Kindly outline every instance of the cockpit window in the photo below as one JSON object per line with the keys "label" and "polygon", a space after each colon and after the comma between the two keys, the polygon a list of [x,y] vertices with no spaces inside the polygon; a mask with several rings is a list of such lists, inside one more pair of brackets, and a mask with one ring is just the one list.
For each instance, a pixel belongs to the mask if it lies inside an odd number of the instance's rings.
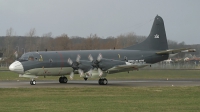
{"label": "cockpit window", "polygon": [[35,57],[28,55],[22,55],[20,59],[19,57],[19,61],[21,62],[26,61],[33,61],[38,59],[35,59]]}
{"label": "cockpit window", "polygon": [[33,61],[34,61],[34,57],[33,56],[29,56],[28,60]]}
{"label": "cockpit window", "polygon": [[19,59],[20,62],[24,61],[28,61],[28,57],[23,56],[20,58]]}
{"label": "cockpit window", "polygon": [[43,61],[43,59],[42,55],[39,55],[35,54],[37,55],[33,54],[29,53],[30,54],[26,53],[28,54],[24,54],[17,60],[21,62],[26,61]]}

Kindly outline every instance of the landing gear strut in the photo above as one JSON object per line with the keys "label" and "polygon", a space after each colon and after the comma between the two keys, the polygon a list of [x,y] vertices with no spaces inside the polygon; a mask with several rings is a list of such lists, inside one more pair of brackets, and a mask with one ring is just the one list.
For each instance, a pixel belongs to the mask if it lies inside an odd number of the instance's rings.
{"label": "landing gear strut", "polygon": [[59,80],[60,83],[67,83],[68,80],[67,77],[63,76],[65,77],[60,77]]}
{"label": "landing gear strut", "polygon": [[30,82],[31,85],[36,85],[36,82],[33,78]]}
{"label": "landing gear strut", "polygon": [[107,85],[108,83],[107,79],[105,78],[100,78],[98,82],[100,86],[101,85]]}

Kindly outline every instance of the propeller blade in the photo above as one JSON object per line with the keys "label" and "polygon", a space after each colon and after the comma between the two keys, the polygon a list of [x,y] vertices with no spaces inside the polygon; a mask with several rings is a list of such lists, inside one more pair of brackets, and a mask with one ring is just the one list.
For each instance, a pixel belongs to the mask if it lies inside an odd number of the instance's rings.
{"label": "propeller blade", "polygon": [[76,63],[77,61],[79,64],[80,60],[80,57],[81,59],[80,55],[77,55]]}
{"label": "propeller blade", "polygon": [[92,76],[92,71],[94,70],[90,69],[86,74],[88,77]]}
{"label": "propeller blade", "polygon": [[70,79],[72,80],[74,76],[74,72],[72,71],[70,75]]}
{"label": "propeller blade", "polygon": [[79,75],[80,73],[80,77],[84,75],[84,74],[83,70],[79,69],[78,70]]}
{"label": "propeller blade", "polygon": [[99,76],[101,77],[103,75],[103,71],[99,68],[98,67]]}
{"label": "propeller blade", "polygon": [[100,62],[102,58],[102,55],[100,53],[97,58],[98,62]]}
{"label": "propeller blade", "polygon": [[69,57],[68,62],[71,66],[72,64],[73,63],[71,59]]}
{"label": "propeller blade", "polygon": [[93,59],[93,58],[91,54],[88,56],[88,58],[92,63]]}

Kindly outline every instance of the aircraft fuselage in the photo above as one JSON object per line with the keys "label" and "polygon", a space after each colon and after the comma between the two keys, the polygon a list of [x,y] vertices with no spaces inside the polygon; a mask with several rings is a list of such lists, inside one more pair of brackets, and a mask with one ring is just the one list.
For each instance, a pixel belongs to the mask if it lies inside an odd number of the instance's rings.
{"label": "aircraft fuselage", "polygon": [[[127,61],[133,63],[145,63],[152,64],[163,60],[168,59],[168,55],[157,55],[155,52],[157,51],[150,51],[130,50],[80,50],[78,51],[52,51],[34,52],[30,52],[23,55],[22,55],[21,59],[25,59],[23,60],[25,61],[21,60],[21,62],[24,68],[24,72],[29,71],[31,71],[32,74],[35,73],[35,75],[43,75],[45,74],[45,70],[47,75],[56,75],[69,74],[72,70],[71,65],[69,65],[68,60],[69,58],[74,61],[75,61],[78,55],[80,55],[81,59],[80,60],[88,61],[89,62],[88,56],[91,55],[92,55],[95,60],[97,58],[100,53],[104,59],[110,59],[122,61]],[[51,68],[51,72],[49,72],[49,68]],[[34,72],[33,71],[34,69],[36,71]]]}

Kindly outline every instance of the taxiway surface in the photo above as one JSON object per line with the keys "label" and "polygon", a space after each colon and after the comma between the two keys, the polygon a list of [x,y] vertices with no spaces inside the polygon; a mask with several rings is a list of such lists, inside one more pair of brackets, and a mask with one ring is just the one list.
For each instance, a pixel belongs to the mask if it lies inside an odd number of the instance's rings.
{"label": "taxiway surface", "polygon": [[89,81],[77,80],[73,81],[73,80],[68,81],[68,83],[66,84],[61,84],[57,81],[47,81],[49,80],[41,81],[37,81],[37,84],[35,85],[30,85],[29,81],[0,81],[0,88],[60,88],[77,87],[94,87],[115,86],[133,87],[153,87],[170,86],[200,86],[200,80],[192,79],[190,80],[112,80],[108,81],[108,85],[99,85],[97,82],[99,81],[87,80]]}

